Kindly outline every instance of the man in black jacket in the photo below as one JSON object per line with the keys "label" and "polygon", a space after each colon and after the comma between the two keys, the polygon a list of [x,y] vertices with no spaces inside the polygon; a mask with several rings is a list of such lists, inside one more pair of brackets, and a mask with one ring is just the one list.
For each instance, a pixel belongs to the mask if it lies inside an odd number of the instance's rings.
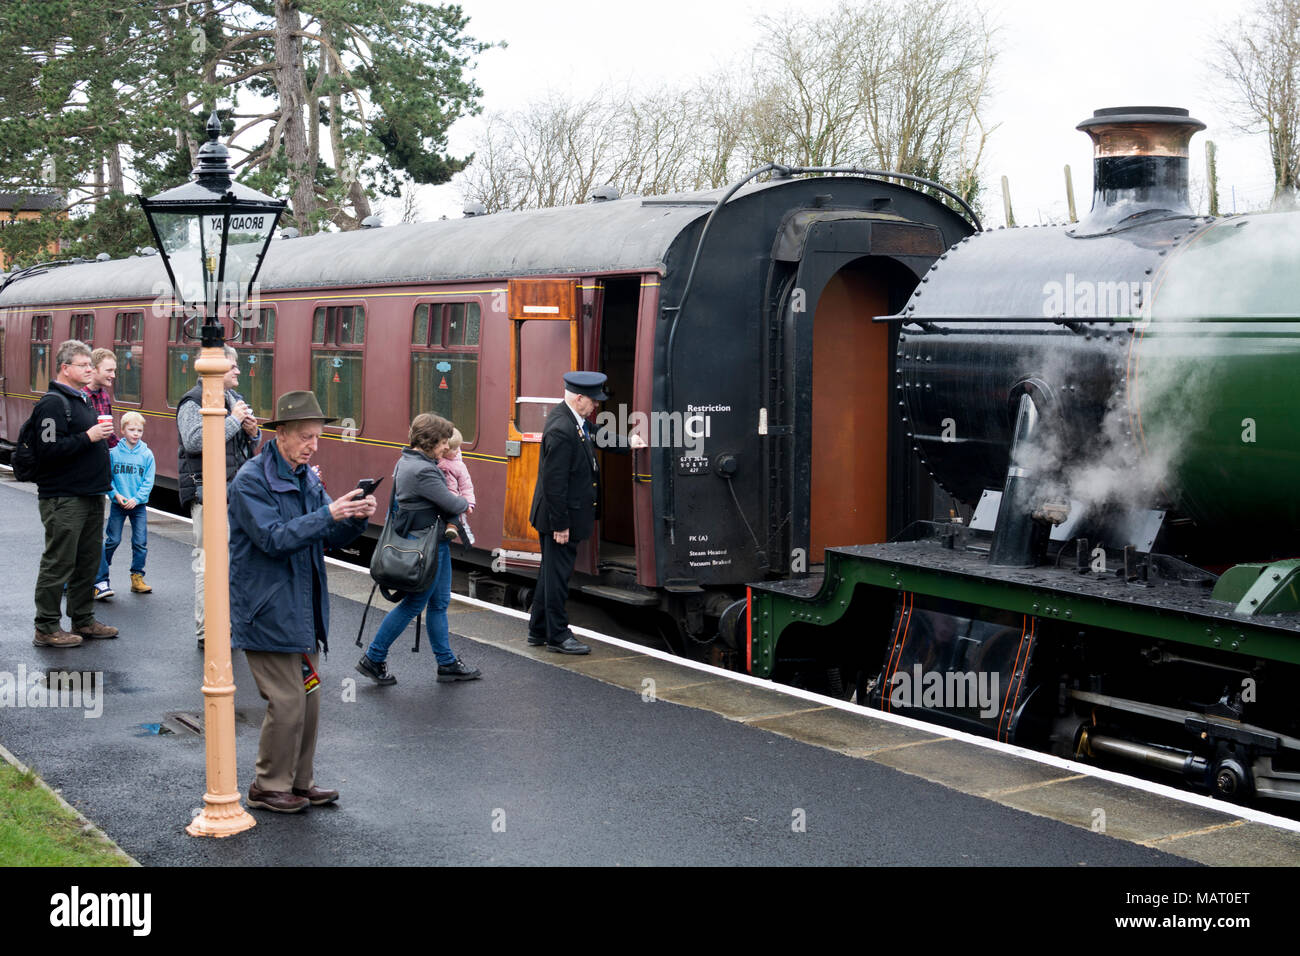
{"label": "man in black jacket", "polygon": [[576,561],[577,545],[591,535],[598,515],[599,477],[595,446],[587,420],[599,402],[607,398],[603,389],[607,377],[603,373],[578,371],[565,374],[565,398],[547,416],[542,437],[538,473],[529,521],[539,534],[542,557],[529,625],[528,643],[562,653],[579,655],[589,653],[590,647],[577,641],[569,630],[566,607],[569,579]]}
{"label": "man in black jacket", "polygon": [[[103,546],[104,501],[111,488],[110,457],[106,439],[113,434],[112,422],[99,424],[97,410],[91,406],[83,389],[91,383],[93,372],[90,348],[78,340],[62,342],[56,354],[56,377],[33,410],[39,512],[45,529],[45,546],[35,587],[35,646],[62,648],[78,646],[86,639],[117,637],[117,629],[95,621],[93,589]],[[65,586],[72,633],[62,631],[62,599]]]}

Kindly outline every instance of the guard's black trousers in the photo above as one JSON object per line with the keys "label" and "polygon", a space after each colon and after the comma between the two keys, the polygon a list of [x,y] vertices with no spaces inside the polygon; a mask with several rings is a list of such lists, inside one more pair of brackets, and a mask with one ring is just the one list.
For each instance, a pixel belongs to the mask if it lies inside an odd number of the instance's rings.
{"label": "guard's black trousers", "polygon": [[577,545],[571,541],[563,545],[557,544],[550,533],[540,535],[542,552],[542,557],[535,596],[533,600],[529,625],[529,635],[535,640],[542,639],[551,644],[561,644],[572,635],[569,629],[566,607],[570,577],[576,560]]}

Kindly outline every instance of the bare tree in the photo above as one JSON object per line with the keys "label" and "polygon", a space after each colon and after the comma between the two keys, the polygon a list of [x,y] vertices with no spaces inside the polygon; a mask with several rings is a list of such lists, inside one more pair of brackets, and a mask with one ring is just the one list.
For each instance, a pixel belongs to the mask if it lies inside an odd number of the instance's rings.
{"label": "bare tree", "polygon": [[994,128],[983,122],[995,63],[997,31],[978,7],[963,6],[955,0],[923,0],[911,3],[867,1],[843,4],[822,19],[809,16],[763,20],[763,36],[755,53],[755,123],[748,146],[757,157],[807,165],[857,164],[944,179],[968,196],[976,194],[983,149]]}
{"label": "bare tree", "polygon": [[474,144],[475,158],[462,180],[465,200],[482,203],[489,211],[542,207],[583,202],[597,186],[611,184],[624,194],[657,194],[718,188],[735,179],[752,151],[746,140],[754,115],[752,90],[733,75],[720,73],[687,88],[664,87],[635,95],[626,89],[606,89],[581,99],[551,93],[515,112],[490,114]]}
{"label": "bare tree", "polygon": [[761,18],[762,35],[754,54],[757,96],[754,113],[761,122],[753,146],[769,145],[782,151],[774,159],[796,165],[825,166],[850,162],[862,156],[866,132],[861,121],[864,96],[871,84],[879,80],[879,64],[861,57],[862,52],[873,54],[869,39],[858,36],[862,30],[877,30],[886,17],[884,9],[873,5],[854,7],[844,4],[825,18]]}
{"label": "bare tree", "polygon": [[481,202],[490,210],[582,202],[593,187],[611,182],[623,192],[658,193],[719,188],[768,160],[804,166],[865,165],[948,180],[969,200],[978,193],[980,164],[991,128],[983,120],[996,53],[994,32],[981,13],[960,8],[957,0],[923,0],[920,10],[893,0],[843,4],[826,17],[766,18],[748,69],[724,70],[683,88],[662,88],[646,93],[605,90],[583,101],[551,95],[515,113],[490,116],[465,179],[465,198]]}
{"label": "bare tree", "polygon": [[994,30],[979,9],[962,7],[952,0],[924,0],[919,4],[877,8],[867,31],[858,33],[860,61],[867,66],[862,75],[863,117],[872,147],[866,159],[882,167],[954,182],[970,193],[978,180],[980,159],[990,131],[980,117],[990,94],[990,78],[997,54]]}
{"label": "bare tree", "polygon": [[1252,12],[1217,40],[1218,65],[1229,83],[1229,108],[1240,117],[1238,128],[1250,133],[1267,132],[1274,179],[1273,204],[1275,208],[1295,206],[1297,188],[1300,184],[1300,0],[1261,0]]}

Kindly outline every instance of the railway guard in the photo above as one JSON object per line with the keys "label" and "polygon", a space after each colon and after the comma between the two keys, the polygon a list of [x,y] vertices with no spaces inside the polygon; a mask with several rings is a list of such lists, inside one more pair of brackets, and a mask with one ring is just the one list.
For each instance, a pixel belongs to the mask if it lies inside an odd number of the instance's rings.
{"label": "railway guard", "polygon": [[542,558],[530,617],[528,644],[567,654],[588,655],[590,647],[580,642],[569,631],[566,607],[569,579],[574,568],[578,544],[592,534],[599,509],[599,470],[592,433],[587,418],[594,412],[597,403],[605,400],[605,373],[574,370],[564,375],[565,390],[564,401],[551,409],[544,425],[537,478],[529,519],[539,534]]}

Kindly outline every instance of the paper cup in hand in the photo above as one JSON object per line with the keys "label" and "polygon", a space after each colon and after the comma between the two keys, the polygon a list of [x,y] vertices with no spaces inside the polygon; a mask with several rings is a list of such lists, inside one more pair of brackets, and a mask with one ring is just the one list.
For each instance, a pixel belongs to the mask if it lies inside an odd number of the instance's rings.
{"label": "paper cup in hand", "polygon": [[102,425],[107,424],[112,430],[113,424],[113,416],[110,414],[102,414],[98,416],[98,423]]}

